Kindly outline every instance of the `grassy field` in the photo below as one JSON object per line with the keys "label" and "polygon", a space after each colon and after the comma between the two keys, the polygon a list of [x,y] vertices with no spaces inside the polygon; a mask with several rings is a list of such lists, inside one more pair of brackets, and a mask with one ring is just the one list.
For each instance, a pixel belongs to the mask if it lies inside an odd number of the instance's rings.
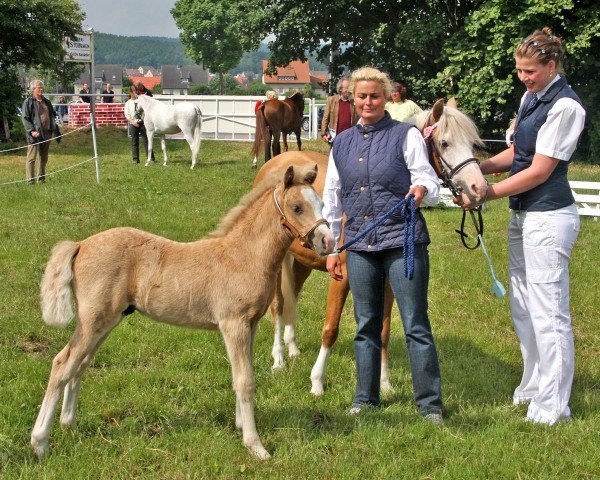
{"label": "grassy field", "polygon": [[[512,330],[507,299],[496,299],[491,292],[492,281],[482,251],[465,251],[454,232],[461,218],[456,209],[436,209],[425,212],[432,236],[431,255],[430,314],[441,362],[446,421],[442,429],[421,420],[414,407],[406,351],[396,308],[392,324],[391,367],[395,391],[384,398],[383,408],[356,418],[345,415],[354,393],[353,333],[355,328],[350,301],[344,309],[339,339],[330,358],[325,396],[315,399],[310,393],[310,371],[319,349],[328,280],[324,273],[313,273],[301,298],[298,338],[302,355],[276,374],[270,372],[273,328],[269,316],[261,323],[255,348],[256,422],[264,444],[274,457],[269,463],[255,460],[243,446],[234,422],[235,402],[225,350],[219,333],[189,330],[154,323],[136,313],[125,318],[101,348],[83,380],[76,431],[62,431],[55,421],[48,458],[38,464],[29,447],[30,431],[38,411],[54,355],[66,344],[73,330],[73,323],[63,331],[49,327],[41,321],[38,284],[53,244],[63,239],[81,239],[106,228],[128,225],[182,242],[204,237],[251,186],[253,177],[249,144],[205,141],[200,150],[199,167],[192,172],[188,145],[180,141],[169,142],[170,166],[131,165],[129,141],[121,130],[106,128],[98,132],[102,182],[96,184],[93,161],[50,177],[45,185],[15,184],[0,186],[0,475],[1,479],[186,479],[191,478],[404,479],[600,479],[600,308],[599,223],[585,217],[572,262],[572,307],[577,357],[572,400],[573,422],[552,428],[524,423],[525,407],[511,405],[512,391],[520,379],[521,361],[517,340]],[[506,201],[491,202],[485,213],[486,243],[501,281],[507,286]],[[90,131],[78,132],[51,146],[49,171],[65,168],[94,156]],[[0,154],[0,184],[24,178],[24,152]],[[600,181],[600,168],[574,165],[570,179]],[[323,149],[323,142],[306,142],[307,149]]]}

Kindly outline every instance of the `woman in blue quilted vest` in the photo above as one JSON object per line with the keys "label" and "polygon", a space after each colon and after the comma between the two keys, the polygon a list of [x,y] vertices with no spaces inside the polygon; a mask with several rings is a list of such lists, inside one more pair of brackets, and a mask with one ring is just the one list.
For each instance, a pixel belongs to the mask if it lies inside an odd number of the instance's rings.
{"label": "woman in blue quilted vest", "polygon": [[567,83],[562,67],[564,52],[563,43],[547,27],[527,37],[518,45],[515,55],[517,75],[526,88],[517,117],[512,146],[481,164],[483,174],[511,171],[508,178],[488,187],[487,200],[509,197],[511,213],[508,230],[510,286],[510,305],[514,328],[519,339],[524,365],[522,381],[514,390],[513,404],[528,404],[526,420],[551,425],[570,419],[569,402],[574,373],[574,345],[569,304],[569,268],[571,253],[580,228],[579,218],[567,177],[567,170],[584,126],[585,113],[580,100]]}
{"label": "woman in blue quilted vest", "polygon": [[[359,117],[359,123],[337,135],[333,143],[324,188],[324,214],[339,242],[342,216],[346,215],[344,237],[346,241],[356,238],[374,220],[412,194],[416,205],[436,205],[439,194],[439,181],[429,162],[426,147],[419,131],[409,124],[393,120],[384,108],[391,89],[391,83],[387,75],[374,68],[364,67],[352,73],[350,87]],[[357,414],[366,407],[380,406],[381,339],[385,280],[389,279],[399,308],[406,336],[416,405],[423,417],[438,424],[442,424],[442,401],[439,363],[427,311],[429,272],[428,246],[430,239],[422,212],[416,209],[414,275],[412,280],[404,277],[404,219],[399,215],[392,215],[347,250],[347,266],[349,285],[352,292],[357,329],[354,343],[357,373],[357,389],[349,414]],[[327,258],[327,269],[334,281],[342,278],[341,263],[338,253]]]}

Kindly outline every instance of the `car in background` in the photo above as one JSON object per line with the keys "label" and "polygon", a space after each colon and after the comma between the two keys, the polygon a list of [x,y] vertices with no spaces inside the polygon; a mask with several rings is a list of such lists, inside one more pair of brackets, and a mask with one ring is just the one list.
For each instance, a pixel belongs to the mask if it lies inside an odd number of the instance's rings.
{"label": "car in background", "polygon": [[[302,121],[302,130],[306,132],[308,132],[310,127],[310,119],[308,114],[304,114]],[[318,108],[318,128],[320,128],[324,112],[324,106],[322,106]]]}

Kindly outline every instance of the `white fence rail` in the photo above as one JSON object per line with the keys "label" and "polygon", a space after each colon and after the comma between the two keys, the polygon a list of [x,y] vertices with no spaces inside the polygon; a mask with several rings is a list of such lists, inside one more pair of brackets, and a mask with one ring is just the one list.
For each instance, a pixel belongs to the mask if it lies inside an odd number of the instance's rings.
{"label": "white fence rail", "polygon": [[[154,98],[164,103],[173,104],[184,102],[193,103],[201,109],[203,118],[202,139],[212,139],[236,141],[253,141],[255,133],[255,116],[254,109],[257,101],[264,100],[264,96],[224,96],[202,95],[155,95]],[[319,106],[314,99],[305,99],[308,110],[305,115],[308,119],[308,131],[302,130],[301,139],[312,139],[317,137],[318,129],[317,123],[318,119],[317,111]],[[177,134],[168,138],[180,138]]]}
{"label": "white fence rail", "polygon": [[[600,182],[576,181],[569,181],[578,211],[581,216],[587,216],[600,217]],[[453,207],[457,207],[452,200],[452,194],[448,188],[441,188],[440,195],[440,203],[446,206]]]}

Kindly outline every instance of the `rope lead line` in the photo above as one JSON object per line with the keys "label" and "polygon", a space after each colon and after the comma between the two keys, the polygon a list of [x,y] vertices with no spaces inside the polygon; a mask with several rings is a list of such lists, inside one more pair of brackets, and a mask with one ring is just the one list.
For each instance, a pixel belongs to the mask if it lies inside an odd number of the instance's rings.
{"label": "rope lead line", "polygon": [[83,126],[72,130],[66,133],[51,138],[40,142],[36,142],[35,144],[30,144],[19,147],[4,150],[0,150],[0,154],[12,151],[14,151],[27,148],[32,145],[38,145],[43,143],[47,143],[58,138],[61,138],[76,132],[77,131],[88,127],[92,124],[90,123],[88,124]]}
{"label": "rope lead line", "polygon": [[404,273],[406,278],[412,280],[414,275],[414,254],[415,238],[416,208],[413,194],[402,200],[372,223],[361,233],[353,239],[347,242],[338,249],[338,252],[341,252],[349,247],[365,236],[389,217],[395,212],[400,209],[405,221],[403,249],[404,263]]}

